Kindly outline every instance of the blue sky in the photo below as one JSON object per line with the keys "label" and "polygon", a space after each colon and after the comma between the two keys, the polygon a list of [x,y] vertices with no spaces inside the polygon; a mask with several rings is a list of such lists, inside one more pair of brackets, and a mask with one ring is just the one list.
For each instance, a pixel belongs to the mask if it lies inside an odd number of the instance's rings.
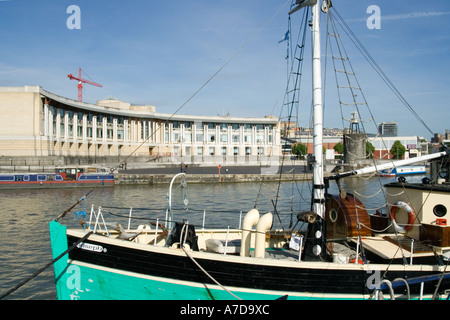
{"label": "blue sky", "polygon": [[[157,112],[172,113],[182,105],[217,71],[237,52],[240,51],[223,70],[180,110],[179,114],[248,116],[259,117],[271,114],[279,117],[286,87],[286,43],[279,43],[287,29],[287,15],[290,3],[283,0],[177,0],[171,1],[141,0],[94,0],[10,0],[0,2],[0,38],[2,42],[0,53],[0,86],[41,85],[45,90],[77,100],[76,82],[67,78],[68,73],[77,74],[79,66],[84,70],[84,77],[102,84],[102,88],[85,85],[82,100],[92,103],[109,96],[135,104],[148,104],[157,106]],[[335,7],[377,62],[413,108],[433,132],[443,133],[449,126],[450,43],[450,2],[442,0],[377,0],[333,0]],[[378,77],[353,46],[346,48],[376,122],[397,121],[399,126],[399,134],[424,136],[429,139],[431,135],[399,101]],[[326,99],[325,126],[341,128],[343,123],[332,93]],[[71,15],[65,12],[70,5],[78,5],[81,11],[81,29],[68,30],[66,22]],[[370,5],[377,5],[381,11],[381,29],[367,29],[366,22],[370,15],[366,11]],[[311,98],[306,92],[301,98],[300,126],[308,126]],[[305,59],[303,91],[310,91],[309,61]],[[249,42],[258,31],[281,8],[280,12]],[[329,78],[327,87],[337,87]],[[300,14],[293,18],[293,26],[299,20]],[[308,46],[305,58],[309,58],[310,50]],[[366,131],[373,132],[373,124]]]}

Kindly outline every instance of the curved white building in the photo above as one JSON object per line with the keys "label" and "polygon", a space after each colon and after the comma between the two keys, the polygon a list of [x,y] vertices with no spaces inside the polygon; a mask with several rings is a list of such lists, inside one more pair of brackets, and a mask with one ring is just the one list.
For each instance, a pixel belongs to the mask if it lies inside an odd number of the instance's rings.
{"label": "curved white building", "polygon": [[59,96],[43,89],[39,86],[27,86],[23,87],[0,87],[0,156],[9,157],[48,157],[52,156],[85,158],[107,157],[125,157],[130,155],[152,159],[170,158],[189,163],[241,163],[277,159],[281,152],[278,119],[272,116],[261,118],[249,118],[237,117],[176,115],[157,113],[154,106],[138,106],[112,99],[101,100],[94,104],[85,103]]}

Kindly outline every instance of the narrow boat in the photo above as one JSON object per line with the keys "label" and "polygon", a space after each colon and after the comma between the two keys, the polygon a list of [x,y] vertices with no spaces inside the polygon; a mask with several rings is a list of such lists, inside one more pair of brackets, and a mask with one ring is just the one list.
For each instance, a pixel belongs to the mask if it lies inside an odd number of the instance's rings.
{"label": "narrow boat", "polygon": [[[148,222],[127,230],[119,223],[107,223],[100,205],[96,211],[93,206],[90,215],[80,218],[81,228],[69,228],[61,222],[66,213],[51,221],[49,226],[54,266],[56,291],[59,299],[227,299],[249,300],[262,299],[381,299],[385,298],[428,299],[449,298],[450,276],[447,267],[450,255],[450,228],[445,218],[450,205],[449,152],[445,150],[415,160],[432,162],[430,179],[421,183],[409,184],[404,180],[386,185],[388,194],[386,212],[371,215],[355,194],[346,191],[340,186],[343,180],[384,170],[389,167],[375,166],[324,176],[322,107],[319,18],[320,10],[328,13],[331,3],[325,0],[321,5],[315,0],[297,0],[290,14],[301,9],[313,15],[304,20],[306,28],[312,27],[313,64],[314,155],[310,162],[313,169],[313,186],[309,210],[298,212],[297,219],[303,227],[292,227],[279,230],[272,228],[278,210],[274,203],[274,212],[260,212],[256,206],[245,214],[240,228],[199,228],[185,220],[180,222],[174,222],[171,203],[173,185],[181,179],[180,188],[186,187],[185,173],[176,174],[169,187],[167,215],[164,221],[154,221],[148,212]],[[330,194],[330,184],[336,182],[339,194]],[[399,166],[413,163],[410,158],[393,164]],[[219,213],[215,218],[217,224],[223,221]]]}
{"label": "narrow boat", "polygon": [[43,172],[39,173],[23,172],[25,173],[0,173],[0,189],[11,189],[34,188],[40,189],[47,188],[62,188],[85,187],[95,187],[114,186],[114,174],[109,172],[105,169],[90,167],[65,167],[63,168],[56,168],[54,173]]}
{"label": "narrow boat", "polygon": [[395,177],[401,175],[415,175],[426,174],[426,167],[424,166],[419,166],[415,165],[417,166],[402,166],[389,169],[386,169],[379,172],[378,175],[382,177]]}

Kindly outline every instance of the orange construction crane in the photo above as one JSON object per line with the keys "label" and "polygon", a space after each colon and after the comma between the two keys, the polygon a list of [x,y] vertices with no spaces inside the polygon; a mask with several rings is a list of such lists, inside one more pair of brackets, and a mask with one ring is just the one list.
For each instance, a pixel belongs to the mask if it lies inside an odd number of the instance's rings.
{"label": "orange construction crane", "polygon": [[82,83],[87,83],[98,87],[102,87],[102,85],[85,79],[81,78],[81,68],[79,68],[79,76],[77,77],[75,77],[71,74],[68,75],[68,78],[72,80],[76,80],[79,81],[78,84],[78,101],[82,102],[82,91],[83,87]]}

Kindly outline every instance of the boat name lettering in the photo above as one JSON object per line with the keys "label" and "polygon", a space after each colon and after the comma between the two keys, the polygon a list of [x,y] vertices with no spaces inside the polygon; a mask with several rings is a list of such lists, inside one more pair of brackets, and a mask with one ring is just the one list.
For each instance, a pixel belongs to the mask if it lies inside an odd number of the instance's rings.
{"label": "boat name lettering", "polygon": [[76,246],[79,248],[85,250],[96,252],[106,252],[106,249],[99,245],[89,244],[91,243],[84,243],[82,242]]}

